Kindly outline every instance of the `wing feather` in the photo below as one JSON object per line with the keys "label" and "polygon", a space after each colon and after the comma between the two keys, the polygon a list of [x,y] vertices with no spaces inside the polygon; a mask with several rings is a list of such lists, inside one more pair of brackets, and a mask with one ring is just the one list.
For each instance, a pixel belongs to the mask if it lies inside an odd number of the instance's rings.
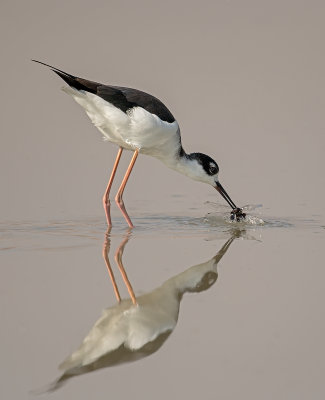
{"label": "wing feather", "polygon": [[49,67],[71,87],[80,91],[84,91],[95,94],[121,110],[125,113],[130,110],[136,107],[140,107],[157,116],[164,122],[173,123],[175,119],[167,107],[157,98],[145,92],[135,89],[116,86],[106,85],[81,78],[72,75],[42,62],[35,60],[31,60]]}

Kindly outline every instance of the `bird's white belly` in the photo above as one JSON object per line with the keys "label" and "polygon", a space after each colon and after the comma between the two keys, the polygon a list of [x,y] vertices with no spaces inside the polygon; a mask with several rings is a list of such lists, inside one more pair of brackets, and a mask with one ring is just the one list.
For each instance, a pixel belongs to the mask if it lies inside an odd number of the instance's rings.
{"label": "bird's white belly", "polygon": [[179,147],[180,141],[180,135],[177,121],[170,123],[163,121],[157,116],[140,107],[136,107],[130,110],[125,113],[100,97],[94,94],[69,87],[64,87],[63,90],[72,96],[85,110],[90,119],[103,135],[104,139],[114,143],[126,149],[131,150],[137,149],[142,153],[150,155],[159,158],[169,157],[175,154]]}

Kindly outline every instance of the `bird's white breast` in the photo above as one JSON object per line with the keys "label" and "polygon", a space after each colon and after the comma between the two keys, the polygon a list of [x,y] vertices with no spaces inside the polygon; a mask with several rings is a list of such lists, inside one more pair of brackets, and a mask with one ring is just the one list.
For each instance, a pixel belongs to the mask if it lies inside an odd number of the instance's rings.
{"label": "bird's white breast", "polygon": [[180,143],[180,138],[179,129],[177,121],[170,123],[163,121],[157,116],[147,111],[141,107],[135,107],[127,111],[126,113],[95,94],[83,91],[79,91],[70,87],[64,87],[63,90],[74,98],[85,110],[90,119],[103,135],[104,139],[112,142],[126,149],[133,150],[137,149],[142,153],[150,155],[158,158],[171,157],[178,151]]}

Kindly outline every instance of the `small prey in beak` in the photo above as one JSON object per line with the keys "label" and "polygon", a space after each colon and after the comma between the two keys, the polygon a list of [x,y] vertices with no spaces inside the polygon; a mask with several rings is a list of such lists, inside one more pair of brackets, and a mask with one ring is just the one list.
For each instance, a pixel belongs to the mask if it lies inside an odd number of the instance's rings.
{"label": "small prey in beak", "polygon": [[235,220],[239,222],[241,219],[245,219],[246,215],[247,214],[243,212],[242,208],[237,207],[218,180],[216,183],[216,184],[215,188],[228,203],[232,209],[231,214],[231,220],[237,219]]}

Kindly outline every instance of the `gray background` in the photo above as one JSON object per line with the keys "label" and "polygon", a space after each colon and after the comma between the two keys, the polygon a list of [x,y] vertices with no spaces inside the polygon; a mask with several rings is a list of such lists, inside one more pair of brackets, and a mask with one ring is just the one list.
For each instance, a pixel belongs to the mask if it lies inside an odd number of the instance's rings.
{"label": "gray background", "polygon": [[[141,1],[135,2],[115,1],[70,1],[66,2],[36,1],[3,1],[1,8],[2,69],[1,76],[1,153],[0,157],[3,193],[0,210],[2,218],[27,218],[102,213],[101,199],[117,149],[108,143],[102,143],[101,137],[80,108],[60,90],[64,83],[46,68],[30,62],[32,57],[82,77],[106,83],[135,87],[156,95],[169,107],[179,122],[185,150],[205,152],[217,160],[220,167],[220,180],[238,204],[259,202],[286,215],[299,203],[309,203],[315,212],[321,212],[324,204],[323,166],[324,142],[324,1],[183,1]],[[160,200],[173,193],[205,197],[213,190],[208,186],[193,182],[165,168],[158,161],[142,156],[126,191],[127,203],[146,198],[159,204]]]}

